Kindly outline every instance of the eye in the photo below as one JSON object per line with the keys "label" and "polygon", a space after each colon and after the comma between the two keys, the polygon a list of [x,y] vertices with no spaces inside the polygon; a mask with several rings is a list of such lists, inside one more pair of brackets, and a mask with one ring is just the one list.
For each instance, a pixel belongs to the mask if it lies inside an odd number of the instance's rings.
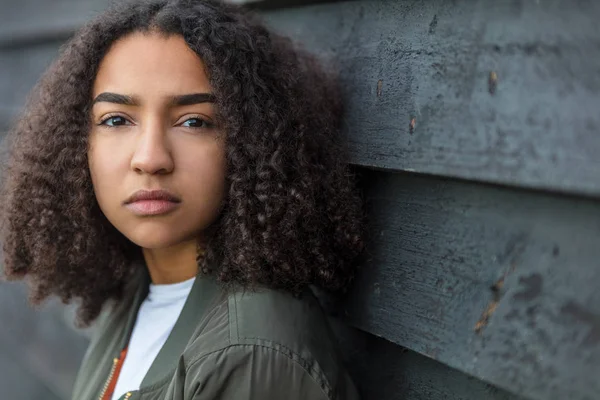
{"label": "eye", "polygon": [[198,117],[193,117],[195,118],[190,118],[184,121],[181,125],[181,126],[191,128],[208,128],[212,127],[211,123],[203,119]]}
{"label": "eye", "polygon": [[99,125],[102,125],[110,127],[115,127],[128,125],[132,125],[130,121],[128,121],[125,117],[119,116],[109,116],[101,121]]}

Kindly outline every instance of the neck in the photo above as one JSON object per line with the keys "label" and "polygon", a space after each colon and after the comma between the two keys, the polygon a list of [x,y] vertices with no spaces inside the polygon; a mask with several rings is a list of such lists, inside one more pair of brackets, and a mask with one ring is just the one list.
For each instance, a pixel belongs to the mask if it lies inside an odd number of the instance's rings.
{"label": "neck", "polygon": [[143,254],[151,279],[154,284],[169,284],[181,282],[193,278],[197,273],[198,269],[196,260],[197,252],[197,240],[193,240],[182,243],[166,248],[158,249],[143,249]]}

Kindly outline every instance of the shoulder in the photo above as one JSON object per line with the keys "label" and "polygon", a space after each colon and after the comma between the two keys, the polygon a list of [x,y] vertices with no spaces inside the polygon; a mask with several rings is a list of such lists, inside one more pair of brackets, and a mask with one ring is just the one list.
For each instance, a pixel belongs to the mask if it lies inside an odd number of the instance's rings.
{"label": "shoulder", "polygon": [[286,292],[269,289],[262,289],[254,291],[238,291],[227,294],[213,310],[208,320],[202,323],[204,331],[210,335],[202,334],[197,339],[197,343],[203,343],[203,351],[192,351],[188,360],[188,367],[194,382],[214,382],[220,387],[225,374],[230,374],[236,381],[235,387],[240,387],[239,382],[249,380],[247,388],[276,391],[261,393],[262,398],[290,397],[290,393],[298,393],[299,398],[332,399],[355,397],[349,395],[340,397],[340,393],[352,392],[354,388],[345,371],[326,317],[317,299],[308,291],[298,298]]}
{"label": "shoulder", "polygon": [[286,348],[297,354],[331,352],[336,348],[327,318],[319,303],[310,290],[305,291],[301,296],[294,296],[284,291],[262,288],[255,290],[238,290],[224,293],[211,305],[210,309],[199,323],[193,339],[204,350],[196,352],[199,356],[226,346],[239,345],[256,345],[281,349]]}
{"label": "shoulder", "polygon": [[333,345],[327,319],[319,303],[309,290],[305,291],[301,296],[294,296],[286,292],[269,289],[261,289],[254,291],[241,291],[229,294],[228,301],[229,321],[231,325],[232,342],[239,343],[258,342],[263,343],[272,342],[287,346],[294,350],[298,350],[302,347],[319,347],[320,351],[324,345]]}

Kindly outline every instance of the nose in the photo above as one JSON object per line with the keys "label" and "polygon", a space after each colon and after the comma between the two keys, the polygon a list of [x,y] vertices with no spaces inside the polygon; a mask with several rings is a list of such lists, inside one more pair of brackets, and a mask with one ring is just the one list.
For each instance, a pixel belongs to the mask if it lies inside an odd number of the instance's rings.
{"label": "nose", "polygon": [[131,160],[131,167],[136,173],[153,175],[158,174],[167,174],[172,172],[174,167],[174,162],[169,141],[162,123],[158,121],[148,123],[141,129],[137,139],[134,153]]}

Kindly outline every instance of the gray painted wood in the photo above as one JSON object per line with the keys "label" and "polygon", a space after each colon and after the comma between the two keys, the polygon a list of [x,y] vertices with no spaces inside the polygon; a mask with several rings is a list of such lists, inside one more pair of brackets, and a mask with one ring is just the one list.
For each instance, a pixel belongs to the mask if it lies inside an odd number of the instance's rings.
{"label": "gray painted wood", "polygon": [[1,0],[2,11],[0,15],[0,48],[9,47],[18,47],[34,42],[66,38],[89,19],[103,10],[110,4],[111,0],[37,0],[17,1]]}
{"label": "gray painted wood", "polygon": [[[347,108],[346,128],[354,163],[367,166],[598,196],[600,191],[600,65],[600,2],[585,0],[509,0],[497,1],[475,0],[422,0],[418,1],[353,1],[274,12],[268,15],[269,21],[280,31],[291,35],[313,52],[332,60],[341,75]],[[492,71],[497,79],[492,95],[489,82]],[[412,134],[409,126],[412,118],[417,120]]]}
{"label": "gray painted wood", "polygon": [[69,399],[76,373],[88,343],[87,339],[83,331],[75,331],[64,310],[64,306],[52,301],[41,309],[32,309],[27,302],[25,285],[2,282],[0,286],[0,349],[0,358],[18,363],[18,368],[27,372],[19,379],[8,379],[4,374],[0,375],[2,399],[6,392],[20,391],[24,384],[28,384],[37,391],[46,391],[48,396],[19,396],[11,398],[26,399],[56,398]]}
{"label": "gray painted wood", "polygon": [[408,400],[518,400],[522,398],[501,390],[419,354],[375,336],[345,326],[334,319],[334,330],[340,340],[340,346],[344,354],[349,371],[353,375],[363,399]]}
{"label": "gray painted wood", "polygon": [[[596,155],[600,150],[600,26],[596,22],[600,15],[600,2],[585,0],[550,0],[542,2],[523,0],[500,1],[470,0],[368,1],[364,0],[292,8],[265,14],[271,24],[279,30],[294,37],[309,49],[327,59],[334,60],[342,79],[347,107],[346,129],[354,163],[360,165],[596,196],[600,196],[600,160]],[[109,0],[96,0],[47,2],[36,0],[27,5],[12,4],[0,19],[0,47],[5,50],[37,38],[62,38],[107,5]],[[24,79],[20,85],[31,85],[31,79],[13,74],[11,79]],[[492,72],[498,77],[496,83],[489,85]],[[0,107],[7,107],[6,99],[0,99]],[[415,129],[408,127],[414,117]]]}
{"label": "gray painted wood", "polygon": [[600,368],[600,244],[600,202],[569,197],[554,196],[464,182],[370,171],[365,174],[364,183],[371,228],[369,249],[359,278],[346,303],[344,313],[347,320],[357,327],[411,349],[508,391],[539,400],[564,399],[581,400],[598,398],[600,384],[597,373]]}
{"label": "gray painted wood", "polygon": [[[63,39],[69,36],[84,23],[105,9],[116,0],[32,0],[17,2],[2,0],[0,3],[3,7],[0,17],[0,48],[7,47],[17,47],[33,43],[41,42],[51,39]],[[269,7],[269,8],[310,3],[323,0],[298,1],[290,0],[224,0],[231,3],[249,6],[253,8]]]}
{"label": "gray painted wood", "polygon": [[20,359],[11,357],[3,350],[0,354],[0,389],[3,399],[36,400],[40,399],[49,400],[64,400],[64,398],[59,397],[33,376],[27,368],[23,366]]}
{"label": "gray painted wood", "polygon": [[4,132],[8,131],[13,121],[15,116],[18,112],[18,108],[16,107],[0,106],[0,141],[2,137],[3,139]]}
{"label": "gray painted wood", "polygon": [[47,41],[47,42],[24,47],[17,47],[0,50],[0,129],[9,125],[9,123],[16,115],[24,103],[27,96],[30,91],[45,70],[51,63],[58,54],[59,46],[63,43],[60,41]]}

